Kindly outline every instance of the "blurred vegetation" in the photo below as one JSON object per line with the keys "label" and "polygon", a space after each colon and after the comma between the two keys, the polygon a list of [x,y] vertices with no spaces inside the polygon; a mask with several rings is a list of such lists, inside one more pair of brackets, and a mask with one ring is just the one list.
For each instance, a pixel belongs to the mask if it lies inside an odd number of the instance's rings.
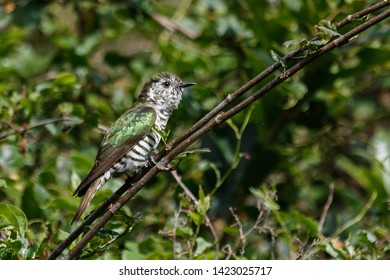
{"label": "blurred vegetation", "polygon": [[[322,19],[337,21],[374,3],[370,1],[245,0],[241,1],[201,0],[163,1],[142,0],[102,1],[3,1],[0,9],[0,259],[44,259],[75,227],[69,225],[80,201],[71,194],[92,165],[102,137],[101,126],[108,126],[134,103],[143,82],[154,73],[168,71],[178,74],[183,80],[194,81],[198,84],[185,94],[179,108],[170,119],[171,139],[189,127],[230,93],[273,63],[270,50],[281,55],[290,52],[283,45],[284,41],[310,38],[315,32],[314,26]],[[390,186],[390,23],[385,20],[346,45],[318,60],[260,100],[252,107],[211,132],[195,144],[193,148],[210,148],[211,152],[186,158],[180,164],[177,171],[183,182],[200,201],[196,208],[169,173],[161,173],[128,204],[87,247],[83,257],[107,259],[384,259],[390,258],[389,206]],[[108,182],[91,203],[89,211],[95,210],[122,182],[120,178]],[[219,238],[214,238],[206,222],[206,212]]]}

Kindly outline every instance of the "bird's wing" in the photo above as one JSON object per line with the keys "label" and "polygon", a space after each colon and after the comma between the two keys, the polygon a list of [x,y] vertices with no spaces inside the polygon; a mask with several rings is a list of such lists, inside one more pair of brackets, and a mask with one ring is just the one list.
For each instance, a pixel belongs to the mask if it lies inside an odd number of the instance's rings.
{"label": "bird's wing", "polygon": [[95,163],[91,170],[83,180],[75,191],[73,195],[83,196],[91,184],[99,177],[107,171],[121,158],[126,154],[145,136],[149,133],[154,125],[156,118],[156,113],[154,109],[150,107],[141,106],[131,108],[118,119],[111,127],[104,137],[96,158]]}

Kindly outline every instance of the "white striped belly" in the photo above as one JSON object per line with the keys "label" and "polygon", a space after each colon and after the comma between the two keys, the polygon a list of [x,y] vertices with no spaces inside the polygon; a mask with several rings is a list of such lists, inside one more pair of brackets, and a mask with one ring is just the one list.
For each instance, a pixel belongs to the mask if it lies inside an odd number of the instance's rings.
{"label": "white striped belly", "polygon": [[158,144],[161,139],[161,135],[153,131],[148,135],[146,136],[137,144],[122,158],[112,167],[113,171],[117,174],[126,173],[130,176],[132,176],[140,171],[144,167],[148,165],[149,161],[149,157],[153,151],[157,148]]}

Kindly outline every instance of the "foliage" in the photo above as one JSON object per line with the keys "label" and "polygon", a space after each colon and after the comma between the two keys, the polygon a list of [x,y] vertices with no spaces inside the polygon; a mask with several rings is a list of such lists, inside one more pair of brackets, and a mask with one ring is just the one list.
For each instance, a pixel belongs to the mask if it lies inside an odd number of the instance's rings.
{"label": "foliage", "polygon": [[[338,36],[331,23],[368,6],[372,1],[211,1],[207,0],[189,1],[37,1],[5,1],[0,10],[0,259],[43,259],[75,228],[69,224],[80,201],[70,195],[93,163],[105,126],[109,125],[135,101],[143,81],[156,72],[169,71],[198,84],[187,93],[169,123],[170,139],[186,129],[230,93],[297,45],[308,44],[313,48],[327,38],[312,42],[306,41],[317,32],[330,36]],[[81,258],[126,259],[386,259],[390,257],[389,239],[390,155],[390,65],[389,22],[384,22],[367,31],[350,43],[312,64],[245,111],[202,138],[193,148],[210,148],[210,153],[191,153],[179,161],[177,181],[167,172],[160,174],[129,203],[89,244]],[[99,206],[121,183],[121,179],[110,180],[92,201],[89,212]],[[198,198],[196,205],[183,186]]]}

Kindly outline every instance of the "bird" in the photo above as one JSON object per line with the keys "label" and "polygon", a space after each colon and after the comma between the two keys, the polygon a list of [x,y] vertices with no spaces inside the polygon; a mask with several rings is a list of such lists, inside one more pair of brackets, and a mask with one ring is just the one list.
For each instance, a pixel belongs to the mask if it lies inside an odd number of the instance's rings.
{"label": "bird", "polygon": [[184,89],[195,84],[194,82],[184,82],[176,75],[171,73],[163,72],[154,75],[144,84],[136,102],[122,115],[114,122],[105,134],[97,153],[93,167],[90,171],[84,178],[74,192],[72,196],[83,197],[71,223],[72,224],[77,222],[85,211],[96,193],[111,177],[116,177],[125,174],[131,178],[151,163],[152,159],[151,155],[155,152],[158,145],[162,137],[161,132],[165,130],[168,121],[173,111],[178,108]]}

